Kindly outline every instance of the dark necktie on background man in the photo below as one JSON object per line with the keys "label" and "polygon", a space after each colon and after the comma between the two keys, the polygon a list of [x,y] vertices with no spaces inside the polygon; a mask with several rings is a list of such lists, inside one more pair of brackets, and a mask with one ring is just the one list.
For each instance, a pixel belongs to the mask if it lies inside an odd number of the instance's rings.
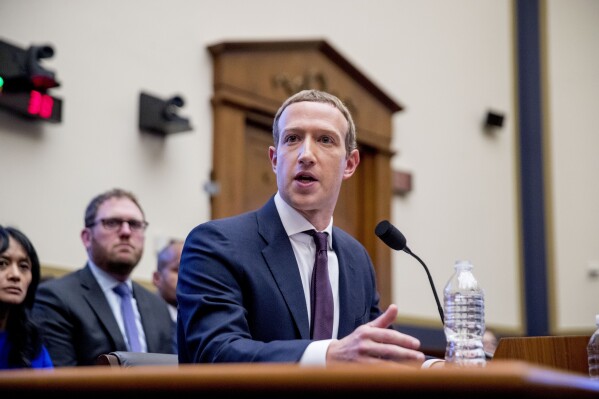
{"label": "dark necktie on background man", "polygon": [[328,339],[332,339],[334,308],[333,301],[333,297],[328,270],[328,257],[327,253],[328,245],[328,233],[322,233],[311,230],[306,233],[312,235],[316,246],[316,253],[315,260],[310,287],[311,317],[311,338],[315,340]]}
{"label": "dark necktie on background man", "polygon": [[139,332],[136,325],[135,316],[131,299],[132,295],[131,291],[126,283],[121,283],[112,289],[121,297],[121,309],[127,337],[129,343],[130,351],[135,352],[141,352],[141,346],[139,338]]}

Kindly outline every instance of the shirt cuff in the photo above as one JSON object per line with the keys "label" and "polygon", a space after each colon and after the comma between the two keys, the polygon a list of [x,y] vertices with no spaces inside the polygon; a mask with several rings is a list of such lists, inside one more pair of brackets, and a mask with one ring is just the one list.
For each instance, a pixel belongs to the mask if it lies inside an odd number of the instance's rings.
{"label": "shirt cuff", "polygon": [[328,340],[323,340],[315,341],[309,344],[303,354],[299,362],[299,366],[326,366],[326,354],[329,346],[332,341],[332,339]]}
{"label": "shirt cuff", "polygon": [[446,360],[440,359],[429,359],[424,362],[423,363],[421,366],[422,369],[431,368],[433,364],[440,362],[444,362]]}

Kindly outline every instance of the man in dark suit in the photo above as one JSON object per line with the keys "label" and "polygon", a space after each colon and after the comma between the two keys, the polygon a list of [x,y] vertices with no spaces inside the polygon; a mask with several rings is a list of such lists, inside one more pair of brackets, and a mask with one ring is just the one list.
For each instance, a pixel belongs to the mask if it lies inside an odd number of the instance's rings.
{"label": "man in dark suit", "polygon": [[[32,314],[39,324],[45,338],[46,345],[55,366],[93,365],[99,355],[113,351],[130,351],[172,353],[172,324],[167,306],[158,296],[131,280],[130,275],[142,257],[147,223],[142,209],[133,193],[120,189],[114,189],[96,196],[88,205],[85,215],[85,226],[80,235],[89,256],[85,267],[60,278],[52,279],[39,286]],[[127,302],[115,288],[120,285],[133,296]],[[121,304],[132,302],[128,314],[123,314]]]}
{"label": "man in dark suit", "polygon": [[[274,146],[269,148],[269,155],[279,191],[259,210],[234,217],[207,222],[194,228],[187,237],[181,259],[177,292],[179,308],[178,329],[179,363],[252,362],[295,362],[318,365],[339,361],[375,362],[390,361],[409,361],[421,364],[426,358],[419,350],[420,341],[388,327],[396,320],[397,306],[391,305],[383,314],[380,309],[373,265],[364,247],[347,233],[333,226],[333,214],[343,180],[351,177],[359,163],[354,123],[348,110],[338,98],[322,91],[305,90],[287,99],[276,114],[273,125]],[[324,339],[313,337],[315,305],[311,298],[311,283],[316,244],[309,231],[326,232],[329,286],[332,293],[331,313],[326,316],[331,326]]]}
{"label": "man in dark suit", "polygon": [[173,350],[176,354],[178,350],[176,338],[177,308],[176,290],[179,268],[181,254],[184,242],[181,240],[173,239],[163,248],[159,252],[157,256],[157,267],[153,274],[152,282],[157,289],[157,293],[167,304],[171,318],[173,327]]}

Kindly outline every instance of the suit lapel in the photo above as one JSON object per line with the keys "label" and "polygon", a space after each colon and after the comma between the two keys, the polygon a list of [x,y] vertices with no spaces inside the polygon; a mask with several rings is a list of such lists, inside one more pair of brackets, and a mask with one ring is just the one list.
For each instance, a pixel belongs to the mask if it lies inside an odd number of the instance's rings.
{"label": "suit lapel", "polygon": [[133,290],[133,295],[136,300],[138,310],[140,314],[143,329],[145,336],[148,352],[155,352],[154,343],[158,342],[158,338],[157,334],[158,329],[155,323],[155,317],[149,317],[152,313],[152,308],[149,301],[142,300],[145,293],[137,283],[132,282]]}
{"label": "suit lapel", "polygon": [[88,266],[87,266],[80,271],[80,279],[83,290],[83,296],[96,315],[99,321],[104,327],[106,329],[107,333],[114,343],[116,350],[126,350],[126,345],[114,315],[102,290]]}
{"label": "suit lapel", "polygon": [[279,217],[273,197],[267,204],[257,212],[258,231],[267,243],[262,252],[265,260],[287,305],[302,339],[309,339],[309,321],[301,278],[291,243]]}

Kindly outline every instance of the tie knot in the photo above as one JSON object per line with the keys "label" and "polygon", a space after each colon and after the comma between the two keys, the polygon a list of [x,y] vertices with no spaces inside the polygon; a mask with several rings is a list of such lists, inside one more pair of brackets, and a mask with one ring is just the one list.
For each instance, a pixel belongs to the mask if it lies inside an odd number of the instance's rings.
{"label": "tie knot", "polygon": [[307,230],[306,233],[313,236],[314,241],[316,246],[316,251],[326,251],[328,248],[328,233],[326,232],[318,232],[315,230]]}
{"label": "tie knot", "polygon": [[125,283],[121,283],[116,286],[113,289],[114,292],[121,297],[131,296],[131,292],[128,285]]}

